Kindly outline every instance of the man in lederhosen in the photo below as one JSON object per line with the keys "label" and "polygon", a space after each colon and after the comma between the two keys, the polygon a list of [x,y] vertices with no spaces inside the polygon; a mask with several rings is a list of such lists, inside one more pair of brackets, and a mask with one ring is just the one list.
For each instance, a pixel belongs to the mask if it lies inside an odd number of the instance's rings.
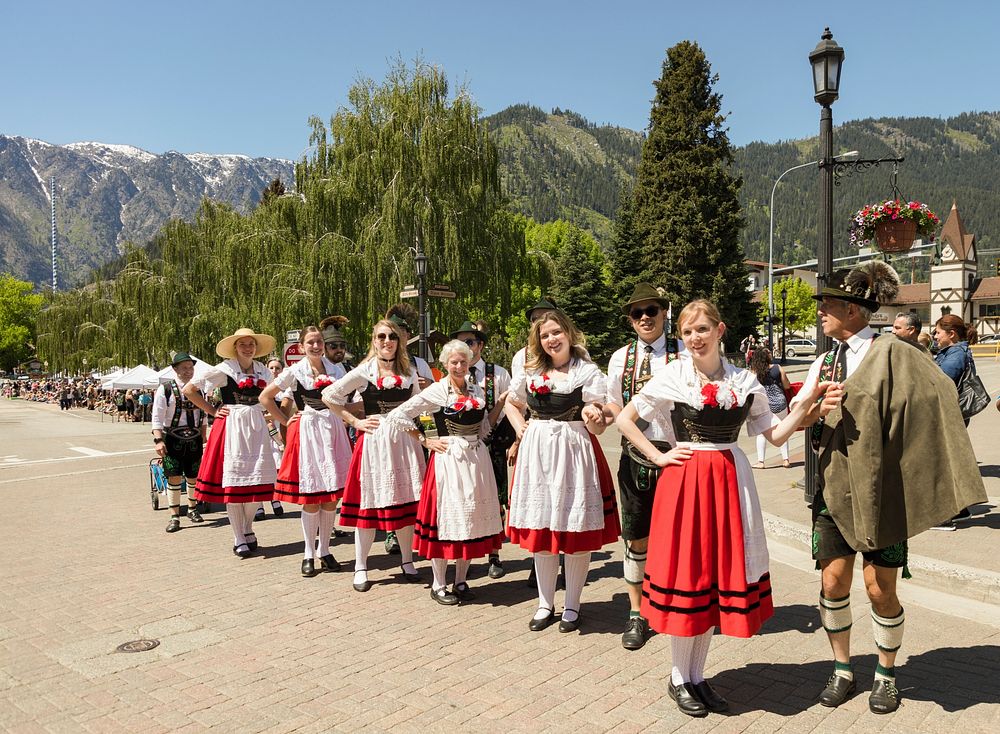
{"label": "man in lederhosen", "polygon": [[154,447],[162,462],[168,485],[167,491],[168,505],[171,516],[165,531],[171,533],[180,530],[180,501],[182,482],[187,482],[188,517],[191,522],[200,523],[204,521],[197,509],[197,502],[194,498],[194,491],[202,456],[205,433],[204,412],[184,397],[181,391],[194,375],[195,361],[187,352],[176,352],[171,363],[177,378],[156,388],[151,418]]}
{"label": "man in lederhosen", "polygon": [[[491,412],[499,397],[509,390],[511,377],[505,368],[497,364],[483,360],[481,355],[487,339],[487,333],[477,325],[467,320],[450,336],[467,344],[472,352],[468,379],[483,389],[486,397],[486,409]],[[508,420],[501,414],[499,421],[485,441],[488,447],[496,483],[502,514],[508,506],[508,486],[507,453],[515,439],[515,434]],[[498,553],[494,553],[489,556],[488,576],[493,580],[504,576],[505,572]]]}
{"label": "man in lederhosen", "polygon": [[[636,650],[644,646],[649,630],[648,622],[639,614],[653,503],[659,469],[623,438],[618,475],[622,532],[625,548],[623,567],[630,603],[629,619],[622,637],[622,644],[625,649]],[[665,324],[669,302],[649,283],[639,283],[623,309],[637,337],[612,355],[608,367],[609,389],[607,409],[615,417],[633,397],[640,392],[648,380],[679,355],[678,341],[665,334]],[[644,435],[665,452],[675,444],[673,429],[669,420],[661,418],[651,424],[640,421]]]}

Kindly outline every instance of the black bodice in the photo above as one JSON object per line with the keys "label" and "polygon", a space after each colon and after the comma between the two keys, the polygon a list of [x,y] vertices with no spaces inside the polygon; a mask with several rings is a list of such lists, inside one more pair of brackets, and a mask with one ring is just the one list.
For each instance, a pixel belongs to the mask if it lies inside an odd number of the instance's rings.
{"label": "black bodice", "polygon": [[553,392],[543,395],[534,394],[529,391],[527,397],[527,403],[531,418],[535,419],[565,421],[577,421],[581,420],[580,414],[584,405],[582,394],[582,385],[569,393],[557,393]]}
{"label": "black bodice", "polygon": [[733,443],[738,440],[739,434],[749,412],[754,396],[749,394],[743,406],[727,410],[720,407],[706,407],[699,410],[685,403],[675,403],[671,412],[671,420],[677,441],[697,443]]}
{"label": "black bodice", "polygon": [[405,387],[378,389],[369,384],[369,387],[361,392],[362,400],[366,416],[386,414],[408,400],[411,396],[411,387]]}
{"label": "black bodice", "polygon": [[306,405],[316,410],[327,410],[328,406],[323,402],[321,397],[322,389],[320,388],[309,390],[305,389],[299,382],[292,394],[292,396],[299,411],[303,410]]}
{"label": "black bodice", "polygon": [[464,411],[452,412],[443,408],[433,414],[434,421],[439,436],[477,436],[485,413],[485,408],[475,409]]}
{"label": "black bodice", "polygon": [[223,404],[230,405],[244,405],[251,406],[259,404],[259,396],[263,389],[256,387],[257,378],[253,377],[254,383],[254,387],[244,388],[239,388],[236,380],[227,375],[227,383],[220,388],[220,393]]}

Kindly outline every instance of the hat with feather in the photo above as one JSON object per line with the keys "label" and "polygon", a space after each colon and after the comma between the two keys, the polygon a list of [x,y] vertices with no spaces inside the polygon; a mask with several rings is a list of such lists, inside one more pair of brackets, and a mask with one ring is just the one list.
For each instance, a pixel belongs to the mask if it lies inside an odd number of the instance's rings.
{"label": "hat with feather", "polygon": [[323,319],[319,324],[324,341],[335,341],[344,340],[344,336],[340,330],[349,323],[349,319],[341,315],[333,315]]}
{"label": "hat with feather", "polygon": [[842,269],[832,273],[827,286],[812,298],[819,300],[826,298],[835,298],[860,305],[873,312],[878,310],[881,306],[892,302],[898,294],[900,283],[898,273],[887,263],[877,259],[859,265],[852,269]]}

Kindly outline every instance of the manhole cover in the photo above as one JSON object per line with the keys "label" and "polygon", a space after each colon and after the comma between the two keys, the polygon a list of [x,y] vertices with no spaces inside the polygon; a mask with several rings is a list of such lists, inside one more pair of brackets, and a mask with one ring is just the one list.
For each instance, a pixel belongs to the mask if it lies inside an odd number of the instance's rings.
{"label": "manhole cover", "polygon": [[140,639],[123,643],[116,648],[117,652],[130,653],[135,653],[148,651],[153,649],[161,643],[157,640],[151,639]]}

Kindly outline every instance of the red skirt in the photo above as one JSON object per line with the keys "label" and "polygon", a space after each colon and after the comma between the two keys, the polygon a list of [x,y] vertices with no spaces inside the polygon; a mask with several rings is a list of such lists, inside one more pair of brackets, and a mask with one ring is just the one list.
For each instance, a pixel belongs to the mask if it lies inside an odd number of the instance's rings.
{"label": "red skirt", "polygon": [[500,550],[503,540],[502,533],[475,539],[454,541],[438,539],[435,455],[433,451],[429,460],[418,506],[414,539],[414,550],[424,558],[465,559],[470,560],[487,556]]}
{"label": "red skirt", "polygon": [[245,503],[258,502],[272,499],[274,488],[273,484],[248,485],[244,486],[222,486],[223,476],[226,416],[222,416],[214,420],[204,451],[194,494],[195,500],[212,503]]}
{"label": "red skirt", "polygon": [[[563,553],[570,554],[598,550],[607,544],[615,542],[619,538],[621,531],[617,508],[613,479],[604,455],[596,436],[588,432],[597,464],[599,483],[602,495],[605,523],[603,529],[577,532],[565,531],[555,531],[548,529],[523,529],[507,525],[507,534],[510,540],[531,553],[540,552]],[[514,484],[512,473],[511,482],[511,492]],[[515,464],[514,473],[518,470]]]}
{"label": "red skirt", "polygon": [[305,493],[299,493],[300,432],[299,427],[301,421],[295,420],[287,427],[286,443],[281,465],[278,472],[273,499],[301,505],[308,505],[335,502],[343,495],[343,488],[338,488],[327,492]]}
{"label": "red skirt", "polygon": [[414,525],[417,515],[418,501],[381,508],[361,509],[361,489],[360,476],[364,439],[365,433],[359,432],[353,452],[340,510],[340,526],[391,531]]}
{"label": "red skirt", "polygon": [[752,636],[773,613],[769,573],[750,582],[745,576],[743,533],[735,463],[730,451],[695,451],[692,457],[681,465],[665,467],[658,481],[653,508],[646,570],[642,594],[641,612],[655,631],[677,636],[696,636],[718,625],[723,634],[744,638]]}

